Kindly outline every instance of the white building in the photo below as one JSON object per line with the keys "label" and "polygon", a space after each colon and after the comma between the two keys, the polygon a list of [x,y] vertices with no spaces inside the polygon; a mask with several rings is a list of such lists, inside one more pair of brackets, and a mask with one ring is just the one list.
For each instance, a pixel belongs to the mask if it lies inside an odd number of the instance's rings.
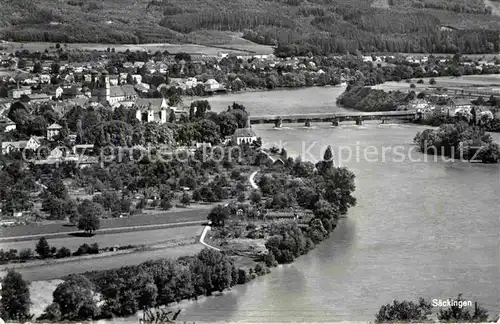
{"label": "white building", "polygon": [[205,87],[205,91],[212,91],[219,90],[221,87],[219,83],[214,79],[210,79],[206,81],[204,85]]}
{"label": "white building", "polygon": [[252,143],[257,140],[257,136],[256,134],[251,127],[248,127],[244,128],[240,128],[236,129],[232,137],[232,140],[233,144],[239,145],[243,143],[251,144]]}
{"label": "white building", "polygon": [[47,134],[46,136],[47,140],[51,141],[59,135],[62,128],[63,127],[56,123],[53,124],[47,127]]}
{"label": "white building", "polygon": [[31,95],[32,91],[31,87],[19,87],[19,85],[16,89],[12,89],[8,91],[8,97],[11,99],[18,99],[23,95]]}
{"label": "white building", "polygon": [[2,154],[7,154],[14,151],[27,150],[31,150],[35,151],[39,148],[41,144],[40,144],[39,140],[32,136],[29,140],[25,141],[6,142],[2,142]]}
{"label": "white building", "polygon": [[162,124],[167,123],[170,115],[170,111],[169,107],[165,98],[161,99],[150,99],[140,98],[135,102],[136,112],[136,117],[138,121],[145,122],[157,122]]}

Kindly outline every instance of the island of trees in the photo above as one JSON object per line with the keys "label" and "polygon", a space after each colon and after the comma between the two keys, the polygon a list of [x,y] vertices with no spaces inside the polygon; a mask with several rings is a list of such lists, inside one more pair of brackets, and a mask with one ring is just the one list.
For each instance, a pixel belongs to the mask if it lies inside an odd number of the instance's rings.
{"label": "island of trees", "polygon": [[491,163],[498,163],[500,160],[500,148],[498,144],[493,141],[491,135],[487,134],[484,128],[461,121],[450,124],[443,124],[437,129],[428,129],[421,132],[417,133],[414,139],[415,144],[419,146],[421,152],[436,156],[440,155],[452,158],[474,162]]}

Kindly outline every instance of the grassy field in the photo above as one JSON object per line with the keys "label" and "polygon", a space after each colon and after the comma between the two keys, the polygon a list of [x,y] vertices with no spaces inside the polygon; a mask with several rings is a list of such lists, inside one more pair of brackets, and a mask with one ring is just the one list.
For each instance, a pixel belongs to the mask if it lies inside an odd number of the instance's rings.
{"label": "grassy field", "polygon": [[[104,258],[93,258],[73,260],[67,262],[24,267],[16,269],[27,281],[40,281],[58,279],[63,278],[68,275],[90,271],[111,269],[125,266],[136,265],[151,260],[167,258],[175,259],[182,256],[195,254],[202,250],[204,246],[200,244],[187,244],[189,245],[178,246],[159,249],[120,254],[111,255]],[[0,278],[4,275],[6,271],[0,271]]]}
{"label": "grassy field", "polygon": [[[186,52],[192,54],[218,55],[220,52],[238,55],[259,54],[268,54],[273,52],[273,48],[270,46],[256,44],[235,36],[225,43],[219,44],[212,46],[193,44],[178,44],[162,43],[140,44],[117,44],[77,43],[64,44],[64,48],[76,50],[92,51],[94,50],[105,51],[109,48],[115,48],[115,51],[148,51],[153,52],[160,51],[162,52],[166,50],[170,53]],[[9,42],[0,44],[4,51],[9,53],[25,49],[32,52],[37,51],[43,51],[47,49],[55,48],[56,43],[46,42]]]}
{"label": "grassy field", "polygon": [[[500,89],[500,75],[470,75],[472,76],[450,77],[439,77],[433,78],[437,81],[434,87],[463,88],[471,87],[478,88],[483,88],[489,90],[496,89]],[[406,92],[407,91],[413,90],[417,92],[425,90],[430,86],[429,81],[432,78],[422,78],[424,81],[423,85],[416,82],[420,79],[413,79],[412,82],[415,86],[415,88],[410,88],[410,83],[404,82],[406,81],[396,82],[392,81],[374,86],[371,88],[387,91],[395,91],[397,90]]]}
{"label": "grassy field", "polygon": [[[189,209],[172,212],[166,212],[154,214],[145,214],[122,218],[103,219],[100,224],[102,229],[127,227],[148,225],[169,224],[173,224],[182,222],[197,221],[205,221],[208,214],[208,210],[214,206],[212,205],[199,205],[197,209]],[[80,232],[74,227],[68,227],[66,223],[48,224],[44,225],[33,223],[33,224],[11,227],[0,227],[0,238],[30,235],[46,234],[51,233]]]}
{"label": "grassy field", "polygon": [[[101,248],[107,247],[131,245],[137,246],[159,244],[163,242],[170,242],[184,240],[193,238],[193,240],[201,234],[202,226],[189,226],[185,227],[180,227],[138,231],[123,233],[98,233],[91,237],[79,237],[69,236],[57,238],[48,238],[49,245],[59,248],[64,246],[68,248],[72,251],[76,251],[77,248],[83,244],[87,244],[98,243]],[[31,248],[34,252],[38,239],[12,242],[0,242],[0,249],[8,250],[9,249],[15,249],[19,250]]]}

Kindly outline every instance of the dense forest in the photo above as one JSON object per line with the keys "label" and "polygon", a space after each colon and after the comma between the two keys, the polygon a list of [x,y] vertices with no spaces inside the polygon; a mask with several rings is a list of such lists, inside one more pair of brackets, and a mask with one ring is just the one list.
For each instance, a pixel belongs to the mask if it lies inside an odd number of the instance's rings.
{"label": "dense forest", "polygon": [[481,0],[420,0],[388,1],[389,9],[372,7],[372,0],[263,0],[211,1],[149,0],[61,0],[56,7],[51,0],[6,0],[1,9],[0,37],[16,41],[97,42],[104,43],[191,42],[200,41],[199,31],[217,31],[242,32],[244,38],[258,43],[277,46],[277,53],[282,55],[343,53],[359,51],[366,52],[397,52],[488,53],[500,51],[500,17],[494,16]]}

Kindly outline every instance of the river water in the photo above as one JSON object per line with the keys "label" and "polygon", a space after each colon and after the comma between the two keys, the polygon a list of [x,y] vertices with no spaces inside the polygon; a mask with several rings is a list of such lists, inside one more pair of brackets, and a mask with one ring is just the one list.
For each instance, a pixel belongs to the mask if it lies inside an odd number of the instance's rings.
{"label": "river water", "polygon": [[[421,155],[412,144],[413,135],[425,127],[402,124],[380,125],[375,122],[358,126],[347,124],[335,127],[320,123],[309,129],[297,124],[274,130],[271,125],[255,125],[255,130],[267,146],[281,143],[292,154],[301,155],[310,160],[318,159],[326,145],[332,145],[336,158],[356,174],[358,206],[350,209],[347,219],[342,220],[330,238],[308,254],[299,258],[292,264],[273,269],[272,273],[243,286],[238,286],[221,296],[181,303],[183,321],[273,322],[371,320],[380,306],[395,299],[446,299],[462,293],[467,300],[477,301],[489,310],[491,316],[500,313],[500,260],[499,243],[500,221],[500,168],[496,165],[473,164],[459,161],[452,162]],[[282,113],[291,109],[296,112],[342,111],[334,104],[336,96],[343,90],[338,88],[312,88],[311,93],[305,90],[255,93],[211,98],[213,108],[224,107],[232,101],[244,102],[250,113]],[[294,104],[296,95],[303,98],[301,104]],[[250,98],[258,98],[254,107]]]}

